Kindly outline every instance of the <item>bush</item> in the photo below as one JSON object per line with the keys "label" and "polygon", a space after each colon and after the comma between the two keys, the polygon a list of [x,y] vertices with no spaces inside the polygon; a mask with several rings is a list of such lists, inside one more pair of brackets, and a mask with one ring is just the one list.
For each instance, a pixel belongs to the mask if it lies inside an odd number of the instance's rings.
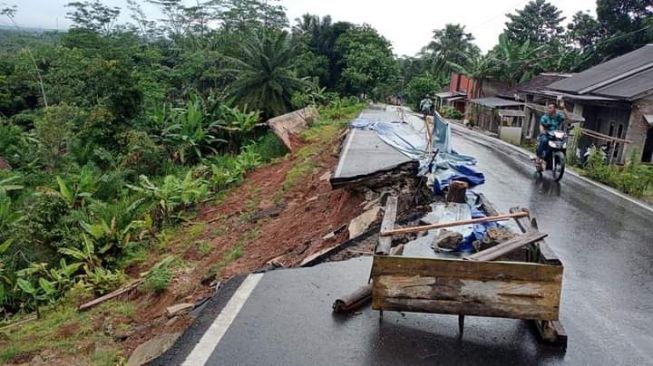
{"label": "bush", "polygon": [[146,291],[153,292],[161,292],[165,290],[168,286],[173,276],[171,271],[170,266],[174,260],[174,257],[170,256],[155,265],[150,271],[148,271],[144,277],[143,287]]}
{"label": "bush", "polygon": [[639,151],[633,150],[629,159],[623,167],[619,167],[615,165],[609,165],[605,163],[605,156],[598,148],[592,147],[587,161],[585,173],[588,177],[618,189],[625,193],[630,194],[637,197],[641,197],[653,183],[653,169],[643,164],[638,161]]}
{"label": "bush", "polygon": [[463,118],[463,114],[452,106],[443,106],[440,110],[440,114],[445,118],[452,119],[456,119],[458,120]]}

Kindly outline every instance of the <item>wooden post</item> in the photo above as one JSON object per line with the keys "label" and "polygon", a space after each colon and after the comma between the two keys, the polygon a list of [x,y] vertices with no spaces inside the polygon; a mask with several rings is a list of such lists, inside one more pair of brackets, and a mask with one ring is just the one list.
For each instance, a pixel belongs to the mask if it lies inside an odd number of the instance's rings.
{"label": "wooden post", "polygon": [[462,203],[466,203],[466,192],[468,188],[468,183],[461,181],[452,181],[449,186],[448,191],[446,198],[446,202]]}
{"label": "wooden post", "polygon": [[[499,215],[459,221],[443,223],[439,223],[420,226],[410,227],[389,230],[385,230],[382,224],[380,235],[381,237],[404,234],[415,233],[436,229],[475,224],[490,222],[504,221],[518,217],[525,217],[529,216],[529,212],[518,212],[516,213]],[[380,246],[381,248],[381,243],[379,243],[379,248],[375,251],[378,255]]]}
{"label": "wooden post", "polygon": [[[384,212],[381,228],[381,232],[393,230],[395,224],[397,209],[397,204],[398,204],[396,196],[390,196],[387,200]],[[388,236],[380,236],[378,244],[374,254],[387,255],[390,253],[392,242],[392,238]]]}

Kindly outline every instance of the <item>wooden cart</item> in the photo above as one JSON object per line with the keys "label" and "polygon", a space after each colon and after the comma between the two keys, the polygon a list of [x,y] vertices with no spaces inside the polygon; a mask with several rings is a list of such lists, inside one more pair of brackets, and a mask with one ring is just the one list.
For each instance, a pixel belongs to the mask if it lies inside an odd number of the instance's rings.
{"label": "wooden cart", "polygon": [[[539,337],[546,343],[566,347],[567,337],[563,327],[558,320],[563,272],[563,265],[543,240],[521,249],[525,251],[524,261],[471,261],[459,259],[414,258],[391,254],[391,238],[381,236],[375,252],[371,276],[373,285],[372,296],[372,309],[380,311],[381,319],[384,311],[395,311],[452,314],[459,315],[460,336],[462,336],[465,315],[522,319],[534,321]],[[393,230],[396,218],[397,198],[390,197],[386,205],[381,231]],[[525,217],[516,220],[519,227],[523,232],[536,227],[536,222]],[[483,209],[489,215],[496,215],[496,209],[481,195]]]}

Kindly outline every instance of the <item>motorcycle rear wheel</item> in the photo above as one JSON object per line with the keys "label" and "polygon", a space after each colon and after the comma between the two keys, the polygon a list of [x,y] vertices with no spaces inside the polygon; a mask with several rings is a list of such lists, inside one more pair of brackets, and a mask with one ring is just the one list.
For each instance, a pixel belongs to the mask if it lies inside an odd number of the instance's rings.
{"label": "motorcycle rear wheel", "polygon": [[563,152],[556,152],[552,158],[552,172],[554,180],[557,182],[561,180],[564,174],[565,170],[565,159],[564,154],[561,153]]}

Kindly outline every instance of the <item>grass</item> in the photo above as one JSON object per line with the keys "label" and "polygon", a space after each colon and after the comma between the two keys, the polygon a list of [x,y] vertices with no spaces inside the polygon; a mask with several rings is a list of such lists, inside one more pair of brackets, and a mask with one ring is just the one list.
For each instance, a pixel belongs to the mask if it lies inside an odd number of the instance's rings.
{"label": "grass", "polygon": [[[123,357],[120,349],[111,337],[104,334],[102,324],[108,321],[118,320],[130,322],[134,319],[135,311],[133,304],[126,301],[118,301],[114,300],[100,305],[86,312],[78,312],[73,304],[65,304],[42,311],[42,318],[1,332],[0,338],[4,339],[6,343],[0,351],[0,364],[10,363],[17,357],[27,355],[34,356],[46,349],[54,350],[58,354],[96,365],[116,365]],[[129,324],[119,323],[121,327],[129,327]],[[87,354],[82,350],[87,349]]]}
{"label": "grass", "polygon": [[[325,153],[331,146],[333,141],[339,137],[347,123],[351,119],[360,112],[363,107],[351,110],[342,117],[337,119],[332,119],[325,117],[321,117],[309,128],[302,133],[302,138],[310,144],[303,147],[296,153],[297,161],[287,174],[282,185],[283,191],[287,191],[293,188],[299,182],[314,172],[315,168],[315,156]],[[274,201],[280,200],[282,196],[278,197],[275,193]],[[281,196],[284,193],[280,192]]]}
{"label": "grass", "polygon": [[206,228],[206,224],[202,222],[200,223],[195,224],[188,229],[186,233],[188,239],[190,240],[194,240],[198,238],[199,236],[203,234]]}
{"label": "grass", "polygon": [[204,257],[211,253],[213,251],[213,247],[208,241],[204,240],[201,240],[194,243],[197,247],[198,252],[200,256]]}
{"label": "grass", "polygon": [[203,278],[203,282],[210,280],[222,275],[222,271],[230,264],[240,258],[245,254],[245,248],[248,243],[256,239],[259,234],[259,229],[256,227],[246,232],[240,239],[239,239],[234,247],[224,255],[220,261],[210,266]]}

